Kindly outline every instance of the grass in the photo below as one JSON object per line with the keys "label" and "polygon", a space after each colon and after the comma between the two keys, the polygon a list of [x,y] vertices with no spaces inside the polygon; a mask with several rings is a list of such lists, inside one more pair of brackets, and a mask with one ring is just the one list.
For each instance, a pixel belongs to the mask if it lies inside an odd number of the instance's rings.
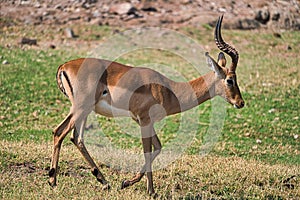
{"label": "grass", "polygon": [[[247,106],[241,110],[236,110],[226,104],[226,115],[220,138],[210,153],[204,157],[199,156],[211,116],[211,102],[206,102],[191,112],[198,114],[189,122],[197,124],[196,133],[182,156],[164,168],[156,171],[154,177],[156,189],[162,199],[195,199],[199,198],[236,199],[295,199],[300,198],[299,106],[300,76],[298,55],[300,36],[299,32],[286,31],[281,33],[281,38],[274,37],[272,33],[263,31],[230,31],[224,30],[223,35],[228,42],[233,43],[240,53],[240,61],[237,73],[240,87]],[[111,192],[102,192],[100,186],[92,176],[87,165],[70,142],[65,140],[60,161],[60,172],[58,178],[58,186],[52,190],[47,184],[52,146],[52,136],[51,131],[63,118],[68,112],[70,104],[57,88],[55,78],[57,66],[68,60],[86,55],[97,43],[109,38],[114,29],[109,27],[89,26],[73,26],[79,37],[73,40],[64,38],[62,34],[64,27],[54,28],[12,26],[1,28],[0,49],[0,171],[0,194],[2,199],[46,199],[50,198],[73,199],[136,199],[147,198],[145,190],[145,179],[132,187],[122,191],[118,189],[122,180],[131,177],[133,173],[100,167],[112,185]],[[158,64],[158,69],[169,67],[184,75],[184,79],[191,79],[199,75],[182,57],[169,52],[159,50],[143,49],[125,54],[118,58],[119,62],[142,66],[152,63]],[[96,117],[106,138],[118,148],[141,152],[139,133],[134,124],[129,124],[128,127],[118,125],[120,119],[109,119],[102,117]],[[157,131],[164,147],[177,144],[175,140],[178,135],[180,115],[167,118],[157,126]],[[216,58],[217,53],[212,38],[212,30],[204,29],[200,31],[192,28],[186,28],[179,31],[208,46],[203,48]],[[17,41],[20,36],[34,37],[38,39],[39,46],[20,46]],[[50,49],[48,40],[57,44],[57,49]],[[127,134],[127,130],[133,130],[132,134]],[[10,64],[2,64],[5,59]]]}
{"label": "grass", "polygon": [[[159,191],[162,199],[195,199],[196,197],[211,198],[227,198],[264,199],[268,198],[275,199],[296,198],[299,194],[299,180],[295,179],[285,182],[291,175],[300,172],[296,166],[274,165],[266,165],[255,160],[247,160],[237,157],[221,157],[212,155],[204,157],[185,155],[166,168],[158,171],[154,174],[156,179],[155,184]],[[5,158],[10,160],[8,165],[2,174],[1,179],[1,191],[4,199],[18,199],[24,197],[31,199],[50,198],[75,199],[96,199],[100,198],[107,199],[126,199],[137,198],[135,199],[147,198],[145,191],[145,179],[134,186],[125,190],[119,190],[121,181],[131,175],[131,174],[105,168],[101,168],[111,181],[112,189],[109,193],[101,191],[99,183],[96,182],[82,159],[74,158],[74,154],[77,154],[77,149],[72,146],[65,147],[62,153],[60,165],[59,184],[54,190],[46,186],[49,157],[51,147],[47,144],[41,144],[16,142],[14,143],[1,141],[1,144],[6,152],[10,154]],[[32,154],[28,152],[37,152]]]}

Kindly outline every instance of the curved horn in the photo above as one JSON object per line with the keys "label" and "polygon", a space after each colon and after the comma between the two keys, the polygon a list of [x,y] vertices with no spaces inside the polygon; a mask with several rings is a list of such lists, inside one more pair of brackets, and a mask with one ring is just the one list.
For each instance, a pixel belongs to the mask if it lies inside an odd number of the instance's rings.
{"label": "curved horn", "polygon": [[221,17],[219,17],[215,30],[215,40],[216,44],[219,49],[227,54],[231,57],[232,61],[231,65],[229,69],[231,71],[235,72],[237,65],[239,57],[238,51],[230,45],[225,42],[224,41],[221,35],[221,26],[223,18],[223,14]]}

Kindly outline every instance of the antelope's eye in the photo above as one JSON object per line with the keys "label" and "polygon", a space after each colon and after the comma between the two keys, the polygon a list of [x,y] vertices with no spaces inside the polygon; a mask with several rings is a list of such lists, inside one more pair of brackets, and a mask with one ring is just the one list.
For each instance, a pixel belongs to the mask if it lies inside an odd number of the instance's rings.
{"label": "antelope's eye", "polygon": [[227,85],[232,86],[233,86],[234,82],[232,79],[227,79],[226,81]]}

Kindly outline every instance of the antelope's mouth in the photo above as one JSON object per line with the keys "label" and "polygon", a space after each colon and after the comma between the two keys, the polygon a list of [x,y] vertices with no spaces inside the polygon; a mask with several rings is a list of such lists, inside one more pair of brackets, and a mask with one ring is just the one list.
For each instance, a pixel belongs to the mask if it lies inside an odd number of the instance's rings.
{"label": "antelope's mouth", "polygon": [[232,105],[233,105],[234,108],[239,109],[243,108],[245,105],[244,101],[243,100],[239,102],[235,103],[237,102],[233,102],[231,101],[227,98],[225,98],[228,103]]}
{"label": "antelope's mouth", "polygon": [[233,104],[234,108],[239,109],[243,108],[245,103],[243,102],[239,103],[241,104]]}
{"label": "antelope's mouth", "polygon": [[238,109],[242,108],[238,105],[236,104],[232,105],[234,106],[234,108]]}

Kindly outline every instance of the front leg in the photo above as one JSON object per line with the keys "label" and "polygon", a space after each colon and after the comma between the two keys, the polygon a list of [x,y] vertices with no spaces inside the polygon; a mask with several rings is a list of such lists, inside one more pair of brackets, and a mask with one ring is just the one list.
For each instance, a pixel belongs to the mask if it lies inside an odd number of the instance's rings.
{"label": "front leg", "polygon": [[78,122],[77,121],[77,125],[75,128],[71,137],[71,141],[73,142],[85,159],[88,162],[92,169],[92,173],[103,186],[102,190],[106,190],[110,189],[110,186],[108,182],[107,182],[92,158],[89,153],[85,146],[83,137],[86,120],[88,118],[84,118],[84,119]]}
{"label": "front leg", "polygon": [[[153,181],[152,168],[152,164],[154,160],[159,154],[161,151],[161,147],[162,147],[158,137],[157,136],[153,127],[152,125],[152,134],[151,138],[142,138],[144,151],[145,163],[144,167],[146,171],[147,181],[147,191],[151,196],[152,194],[156,195],[154,190]],[[152,151],[152,144],[154,148],[154,149],[153,153]],[[150,146],[151,147],[148,147],[149,143],[151,143]]]}
{"label": "front leg", "polygon": [[121,189],[123,189],[132,185],[140,181],[141,179],[145,174],[146,172],[147,180],[147,190],[149,194],[150,194],[154,193],[153,184],[152,172],[152,168],[151,164],[153,160],[150,158],[152,158],[151,154],[152,149],[151,138],[142,138],[142,142],[144,153],[145,163],[139,173],[137,173],[135,177],[134,177],[130,180],[125,180],[122,182]]}
{"label": "front leg", "polygon": [[[135,177],[134,177],[130,180],[126,180],[122,182],[121,189],[125,188],[139,182],[146,172],[147,180],[147,190],[150,195],[155,193],[153,185],[152,168],[152,163],[157,156],[158,156],[161,151],[161,144],[158,137],[157,136],[153,127],[153,123],[151,126],[149,126],[141,128],[142,134],[142,139],[144,154],[145,159],[145,163],[139,173],[137,173]],[[154,148],[154,149],[153,153],[152,151],[152,144]]]}
{"label": "front leg", "polygon": [[147,179],[147,191],[150,195],[155,193],[154,190],[153,184],[152,169],[152,138],[142,138],[143,147],[144,151],[145,164],[145,168]]}

